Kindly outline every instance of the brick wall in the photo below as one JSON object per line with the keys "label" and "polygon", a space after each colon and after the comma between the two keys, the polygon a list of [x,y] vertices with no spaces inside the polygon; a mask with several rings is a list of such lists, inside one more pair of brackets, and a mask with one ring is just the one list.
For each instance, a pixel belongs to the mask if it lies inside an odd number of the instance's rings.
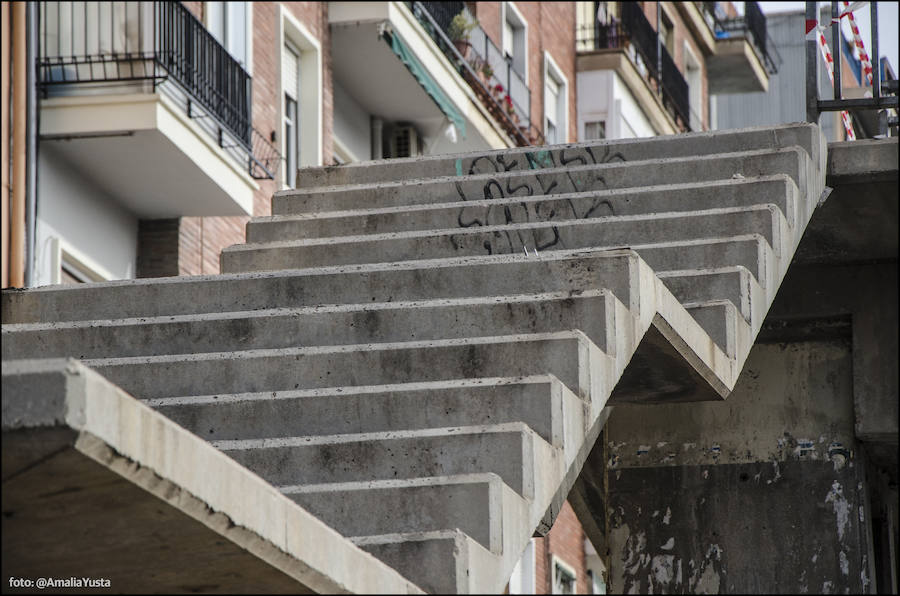
{"label": "brick wall", "polygon": [[[544,50],[548,51],[568,81],[569,88],[568,129],[569,140],[575,141],[576,137],[575,25],[575,4],[571,2],[514,2],[515,6],[528,24],[528,64],[527,81],[531,95],[531,119],[537,128],[543,132],[544,103],[543,99],[544,81],[543,74]],[[498,48],[502,48],[501,2],[477,2],[475,15],[481,26]]]}
{"label": "brick wall", "polygon": [[551,530],[546,537],[535,539],[535,593],[552,593],[552,564],[554,555],[566,565],[574,570],[576,575],[576,592],[582,594],[588,593],[590,588],[585,561],[584,541],[585,535],[582,527],[570,505],[566,502],[560,512]]}
{"label": "brick wall", "polygon": [[[139,276],[156,276],[158,271],[166,271],[166,275],[185,275],[214,274],[220,271],[219,258],[222,248],[245,241],[245,225],[250,217],[183,217],[178,224],[177,247],[161,247],[164,235],[152,231],[153,225],[147,224],[146,240],[140,244],[139,259],[143,258],[144,267],[138,267]],[[279,2],[252,2],[252,77],[253,81],[252,112],[252,124],[267,140],[276,139],[273,143],[280,150],[282,133],[278,115],[280,106],[279,82],[281,62],[279,42]],[[327,2],[285,2],[284,6],[321,44],[323,55],[323,162],[332,162],[332,123],[333,101],[330,52],[330,39],[327,20]],[[259,189],[254,193],[253,215],[269,215],[272,194],[278,189],[278,182],[270,180],[258,180]],[[154,254],[140,256],[141,251],[152,250],[160,255],[177,256],[177,268],[150,266],[160,259]],[[185,6],[202,21],[204,2],[183,2]]]}

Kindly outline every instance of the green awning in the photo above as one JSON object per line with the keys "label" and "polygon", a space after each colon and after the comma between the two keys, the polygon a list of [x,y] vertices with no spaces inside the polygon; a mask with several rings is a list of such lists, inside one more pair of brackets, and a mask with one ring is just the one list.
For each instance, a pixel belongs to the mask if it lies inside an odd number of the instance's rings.
{"label": "green awning", "polygon": [[464,118],[434,79],[396,32],[386,33],[382,36],[389,42],[392,49],[426,92],[433,100],[456,128],[461,138],[466,138],[466,123]]}

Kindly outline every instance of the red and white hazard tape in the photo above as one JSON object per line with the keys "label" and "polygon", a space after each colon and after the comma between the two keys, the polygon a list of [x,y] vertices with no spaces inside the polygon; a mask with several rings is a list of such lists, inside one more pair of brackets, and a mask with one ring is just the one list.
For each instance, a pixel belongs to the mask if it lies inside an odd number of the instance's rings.
{"label": "red and white hazard tape", "polygon": [[[834,86],[834,72],[833,59],[823,33],[819,30],[818,37],[820,50],[826,65],[828,74],[833,88]],[[840,112],[842,121],[846,132],[848,140],[856,140],[855,133],[851,122],[849,114],[846,110]]]}
{"label": "red and white hazard tape", "polygon": [[841,16],[846,15],[852,32],[855,44],[858,50],[861,64],[865,73],[869,86],[873,85],[873,78],[872,65],[867,53],[857,25],[854,16],[852,9],[849,2],[845,1],[842,3],[845,9]]}
{"label": "red and white hazard tape", "polygon": [[[833,89],[834,85],[833,59],[823,33],[825,27],[818,24],[816,20],[806,20],[806,39],[812,39],[813,34],[817,38],[820,51],[827,68],[826,68]],[[855,140],[856,138],[848,111],[844,110],[840,114],[846,133],[848,140]],[[850,13],[849,9],[844,11],[838,19],[832,19],[832,22],[838,22],[840,18]],[[860,3],[858,2],[853,5],[849,8],[854,8]]]}

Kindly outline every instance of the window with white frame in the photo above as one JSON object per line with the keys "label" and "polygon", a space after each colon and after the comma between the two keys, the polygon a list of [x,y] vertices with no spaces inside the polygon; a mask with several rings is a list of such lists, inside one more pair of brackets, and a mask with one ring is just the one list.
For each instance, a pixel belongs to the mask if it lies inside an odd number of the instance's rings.
{"label": "window with white frame", "polygon": [[283,130],[285,167],[284,171],[285,183],[288,187],[296,187],[296,173],[298,164],[300,129],[298,116],[299,112],[298,105],[300,94],[300,52],[290,42],[286,41],[282,50],[282,85],[284,93]]}
{"label": "window with white frame", "polygon": [[501,6],[502,12],[501,18],[503,26],[501,42],[503,54],[509,60],[512,67],[527,83],[528,78],[527,74],[527,22],[512,2],[503,2]]}
{"label": "window with white frame", "polygon": [[596,121],[589,121],[585,122],[584,139],[585,141],[605,139],[606,137],[606,120],[598,120]]}
{"label": "window with white frame", "polygon": [[296,187],[297,168],[322,165],[322,59],[320,42],[295,18],[285,8],[283,4],[278,4],[280,25],[278,35],[274,40],[276,49],[281,55],[279,86],[280,103],[278,107],[282,128],[280,132],[280,148],[284,161],[282,179],[285,186]]}
{"label": "window with white frame", "polygon": [[207,9],[207,28],[220,44],[249,72],[249,65],[250,43],[251,36],[249,3],[244,1],[212,1],[206,3]]}
{"label": "window with white frame", "polygon": [[51,284],[75,284],[104,281],[110,279],[109,274],[104,275],[98,266],[90,264],[91,260],[82,255],[76,255],[76,251],[58,237],[52,235],[49,240],[50,244],[51,264],[50,268]]}
{"label": "window with white frame", "polygon": [[544,135],[547,145],[567,142],[567,131],[568,83],[561,70],[546,51],[544,57]]}
{"label": "window with white frame", "polygon": [[552,594],[576,594],[576,572],[572,567],[564,563],[554,555],[552,558]]}
{"label": "window with white frame", "polygon": [[686,40],[684,41],[684,53],[685,79],[688,85],[689,97],[689,124],[692,131],[702,131],[702,75],[701,66],[699,61],[694,54]]}

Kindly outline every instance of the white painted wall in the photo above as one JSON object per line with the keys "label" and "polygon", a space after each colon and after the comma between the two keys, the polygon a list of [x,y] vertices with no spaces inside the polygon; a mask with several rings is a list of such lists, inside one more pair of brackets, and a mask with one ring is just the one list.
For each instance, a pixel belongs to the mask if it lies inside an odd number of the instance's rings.
{"label": "white painted wall", "polygon": [[356,161],[371,160],[371,131],[370,114],[340,85],[338,81],[334,79],[334,134],[352,154]]}
{"label": "white painted wall", "polygon": [[138,219],[58,156],[48,142],[41,146],[39,158],[39,174],[35,256],[35,285],[47,285],[54,282],[56,261],[54,238],[58,238],[61,247],[75,256],[103,277],[110,279],[126,279],[135,277],[138,233]]}
{"label": "white painted wall", "polygon": [[577,132],[579,141],[583,141],[585,122],[605,120],[607,138],[612,139],[646,137],[658,135],[632,94],[619,76],[613,70],[577,72]]}
{"label": "white painted wall", "polygon": [[617,121],[620,125],[615,138],[633,138],[657,136],[657,132],[652,126],[637,101],[617,73],[611,72],[614,88],[613,95],[616,103]]}

